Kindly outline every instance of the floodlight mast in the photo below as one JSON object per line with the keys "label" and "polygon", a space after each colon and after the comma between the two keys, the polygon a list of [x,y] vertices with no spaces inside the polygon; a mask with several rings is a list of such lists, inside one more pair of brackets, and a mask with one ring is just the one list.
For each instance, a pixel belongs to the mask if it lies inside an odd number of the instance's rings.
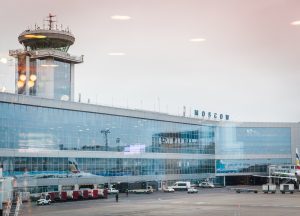
{"label": "floodlight mast", "polygon": [[102,131],[101,129],[101,134],[104,134],[105,138],[105,151],[108,151],[108,135],[110,132],[110,130],[108,129],[103,129]]}

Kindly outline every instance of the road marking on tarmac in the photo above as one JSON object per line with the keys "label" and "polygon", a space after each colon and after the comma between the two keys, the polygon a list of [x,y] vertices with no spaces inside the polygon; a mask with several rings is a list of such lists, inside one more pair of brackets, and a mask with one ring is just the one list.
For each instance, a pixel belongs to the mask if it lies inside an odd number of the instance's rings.
{"label": "road marking on tarmac", "polygon": [[203,205],[204,204],[210,204],[206,202],[196,202],[195,204]]}

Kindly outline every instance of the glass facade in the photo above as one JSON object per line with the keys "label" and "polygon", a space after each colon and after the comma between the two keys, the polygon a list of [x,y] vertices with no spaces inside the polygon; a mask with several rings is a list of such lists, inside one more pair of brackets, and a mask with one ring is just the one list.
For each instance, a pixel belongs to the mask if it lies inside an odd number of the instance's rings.
{"label": "glass facade", "polygon": [[216,153],[221,155],[246,154],[287,154],[291,153],[291,128],[285,127],[219,127],[217,131],[216,139],[218,144],[216,148]]}
{"label": "glass facade", "polygon": [[[144,118],[84,111],[77,111],[66,108],[55,108],[4,102],[0,102],[0,160],[5,175],[21,176],[26,175],[34,176],[61,177],[76,173],[86,173],[99,176],[150,176],[177,176],[179,180],[189,174],[195,176],[203,174],[211,176],[217,174],[258,173],[265,173],[269,164],[284,164],[291,163],[291,127],[245,127],[226,125],[221,126],[213,122],[209,124],[194,123],[181,123],[173,121],[165,121],[157,119]],[[36,156],[29,155],[12,157],[1,153],[12,150],[22,153],[33,152]],[[49,152],[49,156],[37,154],[40,152]],[[227,159],[219,159],[226,155]],[[52,103],[67,103],[61,101]],[[243,159],[234,159],[238,156]],[[231,160],[230,155],[234,156]]]}
{"label": "glass facade", "polygon": [[185,174],[214,173],[214,160],[204,160],[182,159],[154,159],[132,158],[72,158],[28,157],[18,157],[14,158],[8,157],[0,157],[0,162],[3,166],[5,176],[16,176],[27,175],[39,177],[66,177],[75,170],[84,173],[91,173],[100,176],[135,176],[154,175]]}
{"label": "glass facade", "polygon": [[[145,119],[127,117],[66,110],[14,104],[2,103],[0,107],[0,112],[5,114],[0,117],[1,124],[0,133],[0,148],[26,149],[65,150],[88,151],[110,151],[130,153],[131,152],[158,152],[169,153],[214,154],[214,127],[210,126],[193,125],[176,123]],[[107,136],[100,131],[106,129],[110,130]]]}
{"label": "glass facade", "polygon": [[291,159],[287,158],[285,159],[259,159],[229,160],[216,160],[216,173],[218,174],[222,173],[223,174],[227,174],[248,173],[266,173],[269,165],[280,164],[291,164]]}

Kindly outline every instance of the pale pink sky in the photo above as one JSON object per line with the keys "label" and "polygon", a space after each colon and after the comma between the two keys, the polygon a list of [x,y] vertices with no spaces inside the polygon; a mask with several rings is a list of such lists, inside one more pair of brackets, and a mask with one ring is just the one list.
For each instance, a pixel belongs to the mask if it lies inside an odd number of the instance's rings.
{"label": "pale pink sky", "polygon": [[[300,60],[300,26],[291,26],[291,21],[300,20],[300,1],[295,0],[152,0],[42,0],[11,0],[1,2],[0,13],[1,39],[0,44],[0,58],[7,57],[8,50],[21,48],[16,37],[28,26],[42,23],[42,19],[50,12],[57,15],[59,23],[70,27],[77,40],[69,52],[73,54],[85,56],[85,63],[76,67],[75,90],[77,96],[80,91],[85,102],[89,97],[92,103],[96,103],[133,108],[140,108],[178,114],[185,104],[189,113],[189,108],[231,114],[232,120],[245,121],[300,121]],[[14,83],[13,65],[0,63],[0,88],[5,85],[8,90],[12,90]],[[111,15],[129,15],[133,19],[126,21],[111,20]],[[190,38],[206,38],[206,42],[192,43]],[[125,56],[108,56],[112,52],[124,52]]]}

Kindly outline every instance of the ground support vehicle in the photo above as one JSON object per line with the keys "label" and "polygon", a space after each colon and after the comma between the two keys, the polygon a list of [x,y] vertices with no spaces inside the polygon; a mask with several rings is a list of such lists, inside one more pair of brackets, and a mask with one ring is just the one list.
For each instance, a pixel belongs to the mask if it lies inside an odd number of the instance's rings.
{"label": "ground support vehicle", "polygon": [[184,182],[178,181],[180,182],[175,182],[175,183],[172,187],[176,192],[176,190],[180,191],[178,190],[183,190],[187,191],[191,186],[190,182]]}
{"label": "ground support vehicle", "polygon": [[153,193],[153,189],[152,186],[149,186],[145,189],[136,189],[128,190],[129,193],[137,193],[135,194],[144,193],[144,194],[147,193],[148,194]]}
{"label": "ground support vehicle", "polygon": [[108,194],[115,194],[119,193],[119,190],[118,190],[114,188],[109,188],[108,190]]}
{"label": "ground support vehicle", "polygon": [[280,184],[280,192],[283,194],[288,193],[293,194],[294,192],[294,184]]}
{"label": "ground support vehicle", "polygon": [[215,187],[213,183],[209,182],[201,182],[199,185],[199,187],[206,188],[214,188]]}
{"label": "ground support vehicle", "polygon": [[188,193],[198,193],[198,190],[195,188],[189,188],[187,192]]}
{"label": "ground support vehicle", "polygon": [[163,189],[164,192],[169,193],[175,192],[175,190],[171,187],[167,187]]}
{"label": "ground support vehicle", "polygon": [[37,205],[50,205],[51,204],[51,200],[49,199],[40,199],[38,200],[37,201]]}
{"label": "ground support vehicle", "polygon": [[232,189],[236,191],[236,193],[240,193],[244,192],[245,193],[249,193],[253,192],[254,193],[258,193],[258,190],[257,189],[253,189],[241,188],[234,188]]}

